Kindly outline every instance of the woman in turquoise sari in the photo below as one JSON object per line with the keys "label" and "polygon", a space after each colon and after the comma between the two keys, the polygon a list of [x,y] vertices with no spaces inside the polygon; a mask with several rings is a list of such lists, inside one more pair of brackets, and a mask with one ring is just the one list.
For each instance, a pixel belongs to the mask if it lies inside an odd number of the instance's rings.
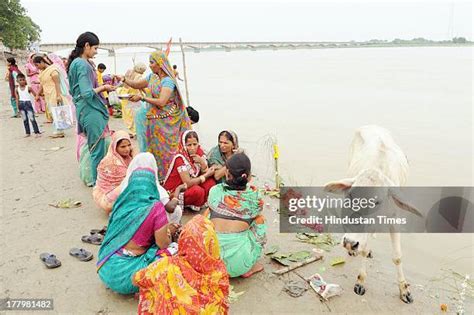
{"label": "woman in turquoise sari", "polygon": [[208,199],[210,220],[214,223],[219,242],[221,256],[231,277],[249,277],[253,274],[263,270],[263,266],[256,261],[261,257],[266,238],[266,225],[261,214],[263,207],[263,201],[258,191],[255,187],[248,184],[251,173],[251,164],[249,158],[243,153],[236,153],[229,158],[226,163],[226,181],[213,187],[210,191]]}
{"label": "woman in turquoise sari", "polygon": [[156,179],[156,163],[153,156],[149,153],[140,153],[132,161],[129,166],[126,177],[122,183],[122,191],[115,203],[112,210],[106,234],[99,251],[97,268],[100,279],[111,289],[117,293],[126,294],[136,293],[140,290],[132,284],[132,277],[134,273],[160,258],[161,249],[167,249],[171,242],[171,236],[175,234],[180,225],[168,222],[166,211],[175,209],[178,202],[176,198],[166,204],[166,209],[161,201]]}
{"label": "woman in turquoise sari", "polygon": [[238,138],[235,132],[225,130],[220,132],[218,138],[218,145],[212,148],[209,153],[208,164],[215,169],[214,178],[218,183],[225,181],[226,162],[234,153],[239,152],[239,147]]}
{"label": "woman in turquoise sari", "polygon": [[[191,129],[191,122],[189,118],[176,81],[173,70],[165,54],[159,50],[150,55],[150,68],[153,72],[144,79],[138,80],[131,80],[123,76],[119,77],[122,82],[135,89],[143,89],[148,88],[150,92],[148,96],[134,95],[129,99],[133,102],[141,101],[147,103],[146,107],[137,113],[135,122],[137,126],[137,137],[139,141],[141,151],[145,150],[153,154],[157,162],[159,180],[163,181],[173,158],[177,152],[181,134],[185,131]],[[143,138],[144,134],[146,138],[146,145],[143,145]],[[145,131],[145,134],[141,133],[141,129]]]}
{"label": "woman in turquoise sari", "polygon": [[78,124],[78,133],[86,135],[87,141],[87,145],[90,152],[91,162],[92,185],[94,185],[97,177],[97,167],[107,152],[106,144],[104,138],[107,133],[107,127],[109,116],[107,109],[102,98],[98,95],[104,91],[114,91],[115,87],[107,85],[98,86],[94,69],[88,60],[96,55],[99,43],[99,38],[93,33],[87,32],[80,35],[77,40],[75,49],[70,53],[68,64],[68,76],[70,87],[70,91],[76,106],[76,112]]}

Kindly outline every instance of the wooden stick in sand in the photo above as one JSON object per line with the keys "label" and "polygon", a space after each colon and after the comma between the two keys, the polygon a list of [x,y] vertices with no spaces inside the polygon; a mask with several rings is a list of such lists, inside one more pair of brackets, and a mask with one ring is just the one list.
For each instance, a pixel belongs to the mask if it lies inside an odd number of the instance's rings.
{"label": "wooden stick in sand", "polygon": [[317,255],[308,258],[304,260],[293,264],[286,267],[282,268],[278,270],[273,271],[273,274],[280,275],[281,275],[288,272],[303,266],[322,259],[324,257],[321,255]]}
{"label": "wooden stick in sand", "polygon": [[181,37],[180,39],[179,37],[180,46],[182,54],[183,66],[184,79],[186,94],[187,106],[189,106],[191,105],[189,97],[188,86],[186,68],[185,55],[183,46]]}

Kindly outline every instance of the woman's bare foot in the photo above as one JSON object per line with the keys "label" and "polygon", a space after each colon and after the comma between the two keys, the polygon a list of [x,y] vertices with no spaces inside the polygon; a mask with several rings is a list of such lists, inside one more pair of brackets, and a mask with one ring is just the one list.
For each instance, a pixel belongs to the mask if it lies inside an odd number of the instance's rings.
{"label": "woman's bare foot", "polygon": [[258,263],[256,263],[248,272],[240,276],[243,278],[248,278],[255,274],[264,270],[264,266],[262,264]]}

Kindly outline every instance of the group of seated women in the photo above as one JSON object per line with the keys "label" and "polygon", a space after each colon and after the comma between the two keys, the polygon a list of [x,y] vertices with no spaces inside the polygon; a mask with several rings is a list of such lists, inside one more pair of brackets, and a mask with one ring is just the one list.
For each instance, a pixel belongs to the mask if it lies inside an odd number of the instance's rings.
{"label": "group of seated women", "polygon": [[[237,136],[233,132],[224,131],[219,134],[217,146],[211,149],[207,157],[200,145],[198,134],[190,129],[182,134],[178,150],[173,159],[162,186],[158,180],[157,162],[151,153],[136,153],[127,132],[114,132],[107,156],[99,163],[97,183],[93,190],[93,196],[98,206],[110,214],[107,232],[100,248],[97,266],[100,279],[113,291],[123,294],[140,293],[140,306],[143,312],[153,313],[154,307],[160,307],[160,311],[182,307],[189,312],[215,307],[218,312],[227,310],[228,304],[229,277],[248,277],[264,268],[257,261],[262,255],[266,226],[262,215],[263,201],[257,189],[249,184],[251,177],[251,162],[245,154],[239,151]],[[181,228],[182,207],[198,210],[206,208],[202,215],[197,214]]]}

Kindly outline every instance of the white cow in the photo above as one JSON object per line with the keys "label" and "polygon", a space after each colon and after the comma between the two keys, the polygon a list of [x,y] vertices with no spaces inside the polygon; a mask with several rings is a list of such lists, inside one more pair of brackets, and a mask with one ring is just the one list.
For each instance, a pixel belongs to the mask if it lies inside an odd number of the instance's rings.
{"label": "white cow", "polygon": [[[324,190],[335,193],[342,193],[349,195],[353,187],[394,187],[385,189],[383,195],[377,197],[385,207],[400,208],[421,216],[417,209],[403,200],[397,187],[405,184],[407,179],[409,170],[407,158],[401,149],[395,142],[390,134],[386,129],[376,126],[363,126],[356,131],[351,147],[348,178],[326,184]],[[367,233],[344,234],[342,243],[352,257],[359,254],[364,258],[353,292],[362,296],[365,292],[364,282],[367,275],[366,270],[366,258],[371,258],[372,254],[367,245],[368,237]],[[403,272],[400,234],[390,227],[393,255],[393,261],[397,268],[400,298],[404,303],[413,303],[413,298]]]}

